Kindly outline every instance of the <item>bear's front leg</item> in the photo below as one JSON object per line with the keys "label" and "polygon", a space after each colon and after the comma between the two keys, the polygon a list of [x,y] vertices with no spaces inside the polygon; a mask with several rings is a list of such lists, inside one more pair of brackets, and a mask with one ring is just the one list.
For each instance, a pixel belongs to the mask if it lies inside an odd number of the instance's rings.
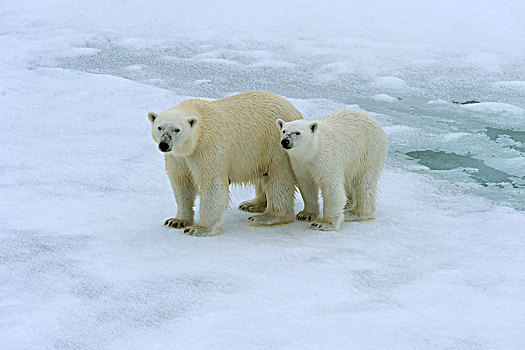
{"label": "bear's front leg", "polygon": [[317,220],[319,216],[319,211],[318,194],[319,188],[312,177],[305,174],[299,175],[299,172],[296,172],[297,184],[304,202],[304,209],[296,215],[296,219],[302,221],[306,221],[308,222]]}
{"label": "bear's front leg", "polygon": [[327,231],[339,231],[341,223],[343,220],[343,211],[346,201],[346,194],[342,183],[332,182],[334,183],[325,183],[321,184],[321,190],[323,198],[323,219],[320,221],[316,221],[311,224],[312,229]]}
{"label": "bear's front leg", "polygon": [[171,228],[181,229],[194,224],[194,212],[193,208],[197,193],[197,187],[185,162],[182,158],[169,155],[165,155],[166,170],[172,187],[177,206],[177,215],[173,218],[168,218],[163,224]]}
{"label": "bear's front leg", "polygon": [[201,185],[200,206],[199,212],[200,218],[199,223],[186,228],[184,231],[185,234],[195,236],[212,236],[220,234],[222,231],[222,224],[221,219],[224,212],[227,209],[229,200],[228,191],[228,179],[223,180],[215,179]]}

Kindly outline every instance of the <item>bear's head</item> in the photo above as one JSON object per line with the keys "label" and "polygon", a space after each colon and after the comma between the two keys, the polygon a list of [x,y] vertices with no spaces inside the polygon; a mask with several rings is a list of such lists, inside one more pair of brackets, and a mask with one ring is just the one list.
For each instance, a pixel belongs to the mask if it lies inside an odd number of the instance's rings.
{"label": "bear's head", "polygon": [[280,130],[281,140],[281,146],[286,150],[294,153],[298,152],[307,154],[315,149],[317,138],[317,133],[319,125],[318,121],[297,120],[290,122],[285,122],[281,119],[277,119],[276,124]]}
{"label": "bear's head", "polygon": [[194,117],[189,117],[182,111],[171,109],[157,114],[153,112],[148,113],[148,118],[152,126],[152,137],[158,145],[158,149],[164,153],[171,153],[175,155],[187,155],[193,152],[195,141],[194,133],[196,132],[198,122],[198,118]]}

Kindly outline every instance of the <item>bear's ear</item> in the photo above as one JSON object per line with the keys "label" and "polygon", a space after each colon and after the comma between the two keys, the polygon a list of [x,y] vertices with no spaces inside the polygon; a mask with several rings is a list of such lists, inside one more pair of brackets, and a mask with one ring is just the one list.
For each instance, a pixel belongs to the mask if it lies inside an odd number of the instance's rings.
{"label": "bear's ear", "polygon": [[284,125],[284,121],[281,119],[277,119],[276,122],[276,124],[281,131]]}
{"label": "bear's ear", "polygon": [[153,112],[149,112],[148,114],[148,118],[151,123],[153,123],[158,116],[158,114]]}
{"label": "bear's ear", "polygon": [[312,133],[315,133],[318,129],[318,124],[317,122],[313,122],[309,124],[309,127]]}
{"label": "bear's ear", "polygon": [[194,117],[190,117],[192,118],[188,118],[187,120],[190,126],[190,128],[192,128],[197,125],[198,121],[198,118]]}

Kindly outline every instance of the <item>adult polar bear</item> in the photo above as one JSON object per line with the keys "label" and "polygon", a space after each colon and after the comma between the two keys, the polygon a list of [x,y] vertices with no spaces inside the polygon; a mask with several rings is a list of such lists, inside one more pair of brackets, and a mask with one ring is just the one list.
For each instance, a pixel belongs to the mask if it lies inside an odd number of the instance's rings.
{"label": "adult polar bear", "polygon": [[[288,155],[279,145],[279,137],[275,132],[275,123],[278,118],[287,121],[302,119],[301,115],[293,105],[282,97],[268,92],[254,91],[239,94],[211,102],[195,99],[185,101],[173,108],[158,114],[152,112],[147,114],[152,126],[152,135],[160,151],[164,153],[166,168],[172,187],[177,205],[177,217],[166,220],[165,225],[174,228],[185,228],[185,234],[197,236],[219,235],[222,231],[221,216],[228,206],[229,198],[229,183],[240,184],[250,183],[255,185],[256,195],[255,199],[241,203],[239,209],[247,211],[264,213],[248,218],[254,225],[270,225],[286,223],[294,221],[294,202],[295,182]],[[197,192],[200,194],[200,222],[194,226],[194,212],[193,208]]]}
{"label": "adult polar bear", "polygon": [[[343,218],[347,221],[359,221],[373,219],[375,212],[377,183],[385,163],[387,146],[385,133],[377,121],[365,113],[349,110],[339,110],[318,121],[306,121],[302,120],[290,122],[278,119],[276,123],[281,132],[281,146],[288,151],[292,165],[305,205],[304,210],[298,213],[297,220],[313,221],[312,228],[322,230],[339,230]],[[320,186],[323,198],[323,219],[318,221],[319,212],[318,195]]]}

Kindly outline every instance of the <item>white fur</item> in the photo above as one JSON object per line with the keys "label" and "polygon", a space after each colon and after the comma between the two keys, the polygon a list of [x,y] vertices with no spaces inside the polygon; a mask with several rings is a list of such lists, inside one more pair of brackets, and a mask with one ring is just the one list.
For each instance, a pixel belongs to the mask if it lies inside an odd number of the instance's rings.
{"label": "white fur", "polygon": [[[152,125],[152,136],[165,156],[166,168],[177,203],[177,217],[166,220],[165,225],[175,228],[185,228],[185,233],[196,236],[207,236],[219,234],[222,230],[221,218],[228,205],[229,199],[229,183],[240,184],[254,184],[256,191],[255,199],[241,203],[239,208],[246,211],[263,213],[248,218],[254,225],[269,225],[293,222],[294,186],[294,179],[288,155],[279,145],[279,138],[275,131],[275,121],[279,118],[289,121],[301,119],[301,114],[285,99],[272,93],[253,91],[210,102],[196,99],[185,101],[173,108],[158,114],[149,112],[148,117]],[[200,222],[195,226],[193,206],[198,192],[200,196]]]}
{"label": "white fur", "polygon": [[[370,116],[361,112],[349,110],[339,110],[321,120],[311,121],[300,120],[288,122],[277,119],[276,123],[280,130],[282,146],[286,146],[305,206],[296,219],[313,222],[311,227],[322,230],[339,230],[342,221],[358,221],[374,219],[375,213],[377,183],[386,160],[386,136],[379,124]],[[323,216],[320,221],[318,198],[319,187],[323,197]]]}

